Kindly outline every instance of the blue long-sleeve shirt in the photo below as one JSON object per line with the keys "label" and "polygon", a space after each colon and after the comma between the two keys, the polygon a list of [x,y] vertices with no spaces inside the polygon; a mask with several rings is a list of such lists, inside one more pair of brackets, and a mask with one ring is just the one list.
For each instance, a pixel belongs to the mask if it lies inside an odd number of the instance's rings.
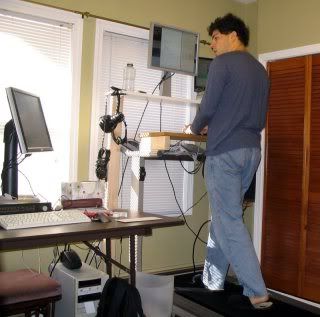
{"label": "blue long-sleeve shirt", "polygon": [[268,103],[269,87],[269,82],[267,73],[263,66],[252,56],[248,53],[244,51],[233,51],[217,56],[212,62],[209,69],[206,90],[198,112],[191,126],[191,131],[198,135],[204,127],[208,125],[208,137],[207,142],[206,155],[210,156],[240,148],[256,147],[260,148],[261,131],[265,126]]}

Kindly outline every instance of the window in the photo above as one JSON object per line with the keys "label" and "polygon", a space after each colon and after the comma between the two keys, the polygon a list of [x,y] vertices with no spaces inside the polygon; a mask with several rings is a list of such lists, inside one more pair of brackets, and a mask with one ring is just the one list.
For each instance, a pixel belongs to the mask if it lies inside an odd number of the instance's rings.
{"label": "window", "polygon": [[[5,123],[11,119],[5,88],[12,86],[40,96],[46,120],[53,144],[54,152],[36,153],[19,164],[19,194],[35,194],[44,200],[56,202],[60,195],[60,185],[62,181],[69,181],[76,178],[77,130],[79,97],[80,73],[81,43],[82,21],[80,16],[54,9],[14,0],[9,1],[2,1],[0,7],[0,39],[1,43],[0,58],[0,105],[1,109],[0,126],[0,139],[3,140],[3,130]],[[2,168],[4,146],[1,144],[0,163]]]}
{"label": "window", "polygon": [[[91,135],[91,153],[89,169],[90,178],[95,179],[94,168],[98,150],[101,145],[103,134],[98,125],[100,116],[105,113],[106,101],[105,95],[109,91],[111,86],[122,87],[123,69],[128,62],[133,63],[136,70],[135,89],[151,93],[160,81],[162,72],[147,68],[148,38],[148,30],[105,21],[97,21],[96,35],[95,65],[93,91],[93,105]],[[144,211],[169,215],[175,215],[180,214],[163,161],[150,161],[146,160],[145,165],[147,175],[144,184]],[[187,210],[192,205],[193,197],[193,177],[184,172],[179,162],[167,161],[167,165],[171,179],[173,183],[178,201],[183,211]],[[179,131],[185,124],[190,122],[192,109],[185,105],[171,105],[162,104],[161,131]],[[128,137],[133,138],[145,106],[144,102],[125,97],[123,112],[128,126]],[[142,123],[138,132],[153,131],[160,131],[160,104],[155,102],[150,102],[143,118]],[[184,75],[175,74],[172,79],[172,95],[176,97],[191,98],[192,77]],[[130,159],[126,170],[121,194],[117,204],[123,208],[130,208]],[[127,157],[122,157],[120,176],[120,180]],[[188,163],[188,168],[192,169],[192,164]],[[159,94],[159,90],[155,90],[155,94]]]}

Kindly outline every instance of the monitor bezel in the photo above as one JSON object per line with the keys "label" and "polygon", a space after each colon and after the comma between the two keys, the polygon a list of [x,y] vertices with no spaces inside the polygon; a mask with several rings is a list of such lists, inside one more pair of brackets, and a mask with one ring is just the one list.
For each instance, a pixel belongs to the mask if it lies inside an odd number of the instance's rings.
{"label": "monitor bezel", "polygon": [[[12,118],[13,119],[17,134],[21,153],[24,154],[39,152],[53,151],[52,143],[49,132],[46,122],[41,102],[40,97],[31,93],[12,87],[8,87],[6,90],[9,106]],[[22,127],[21,118],[17,109],[17,104],[16,99],[15,92],[30,96],[37,99],[40,105],[40,109],[41,115],[45,124],[45,128],[46,132],[50,145],[48,146],[36,147],[32,147],[28,145],[25,137],[25,133]]]}
{"label": "monitor bezel", "polygon": [[[153,69],[165,71],[175,73],[183,74],[192,76],[196,76],[198,72],[198,65],[199,49],[199,45],[200,35],[199,33],[184,29],[156,22],[151,22],[150,27],[149,33],[148,54],[148,65],[147,63],[148,68]],[[152,56],[153,40],[154,30],[155,26],[179,31],[189,33],[194,35],[197,37],[195,59],[196,59],[194,71],[191,72],[179,70],[171,68],[156,66],[152,65]]]}

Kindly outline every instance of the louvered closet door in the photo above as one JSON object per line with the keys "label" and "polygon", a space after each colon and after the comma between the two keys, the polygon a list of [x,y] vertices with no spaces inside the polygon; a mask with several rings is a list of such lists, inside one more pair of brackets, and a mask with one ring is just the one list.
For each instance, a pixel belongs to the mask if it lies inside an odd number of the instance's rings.
{"label": "louvered closet door", "polygon": [[311,103],[310,138],[310,166],[309,187],[308,208],[307,213],[306,240],[305,263],[305,273],[303,279],[303,297],[319,302],[320,302],[320,55],[314,55],[312,58],[312,86]]}
{"label": "louvered closet door", "polygon": [[305,73],[307,58],[301,57],[271,62],[268,66],[271,85],[269,108],[266,132],[265,198],[264,202],[261,264],[264,277],[268,288],[274,289],[297,296],[299,287],[299,261],[301,249],[301,224],[302,196],[303,160],[305,89],[306,78]]}

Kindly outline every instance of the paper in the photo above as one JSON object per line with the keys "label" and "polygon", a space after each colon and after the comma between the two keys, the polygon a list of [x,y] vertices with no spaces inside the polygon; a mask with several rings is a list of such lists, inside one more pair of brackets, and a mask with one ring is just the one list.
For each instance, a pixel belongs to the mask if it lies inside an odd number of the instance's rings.
{"label": "paper", "polygon": [[139,217],[135,218],[128,218],[120,219],[116,219],[117,221],[126,223],[131,222],[137,222],[146,221],[159,220],[162,218],[156,217]]}
{"label": "paper", "polygon": [[88,302],[84,302],[84,303],[86,314],[92,314],[96,313],[95,306],[94,307],[94,302],[92,301]]}

